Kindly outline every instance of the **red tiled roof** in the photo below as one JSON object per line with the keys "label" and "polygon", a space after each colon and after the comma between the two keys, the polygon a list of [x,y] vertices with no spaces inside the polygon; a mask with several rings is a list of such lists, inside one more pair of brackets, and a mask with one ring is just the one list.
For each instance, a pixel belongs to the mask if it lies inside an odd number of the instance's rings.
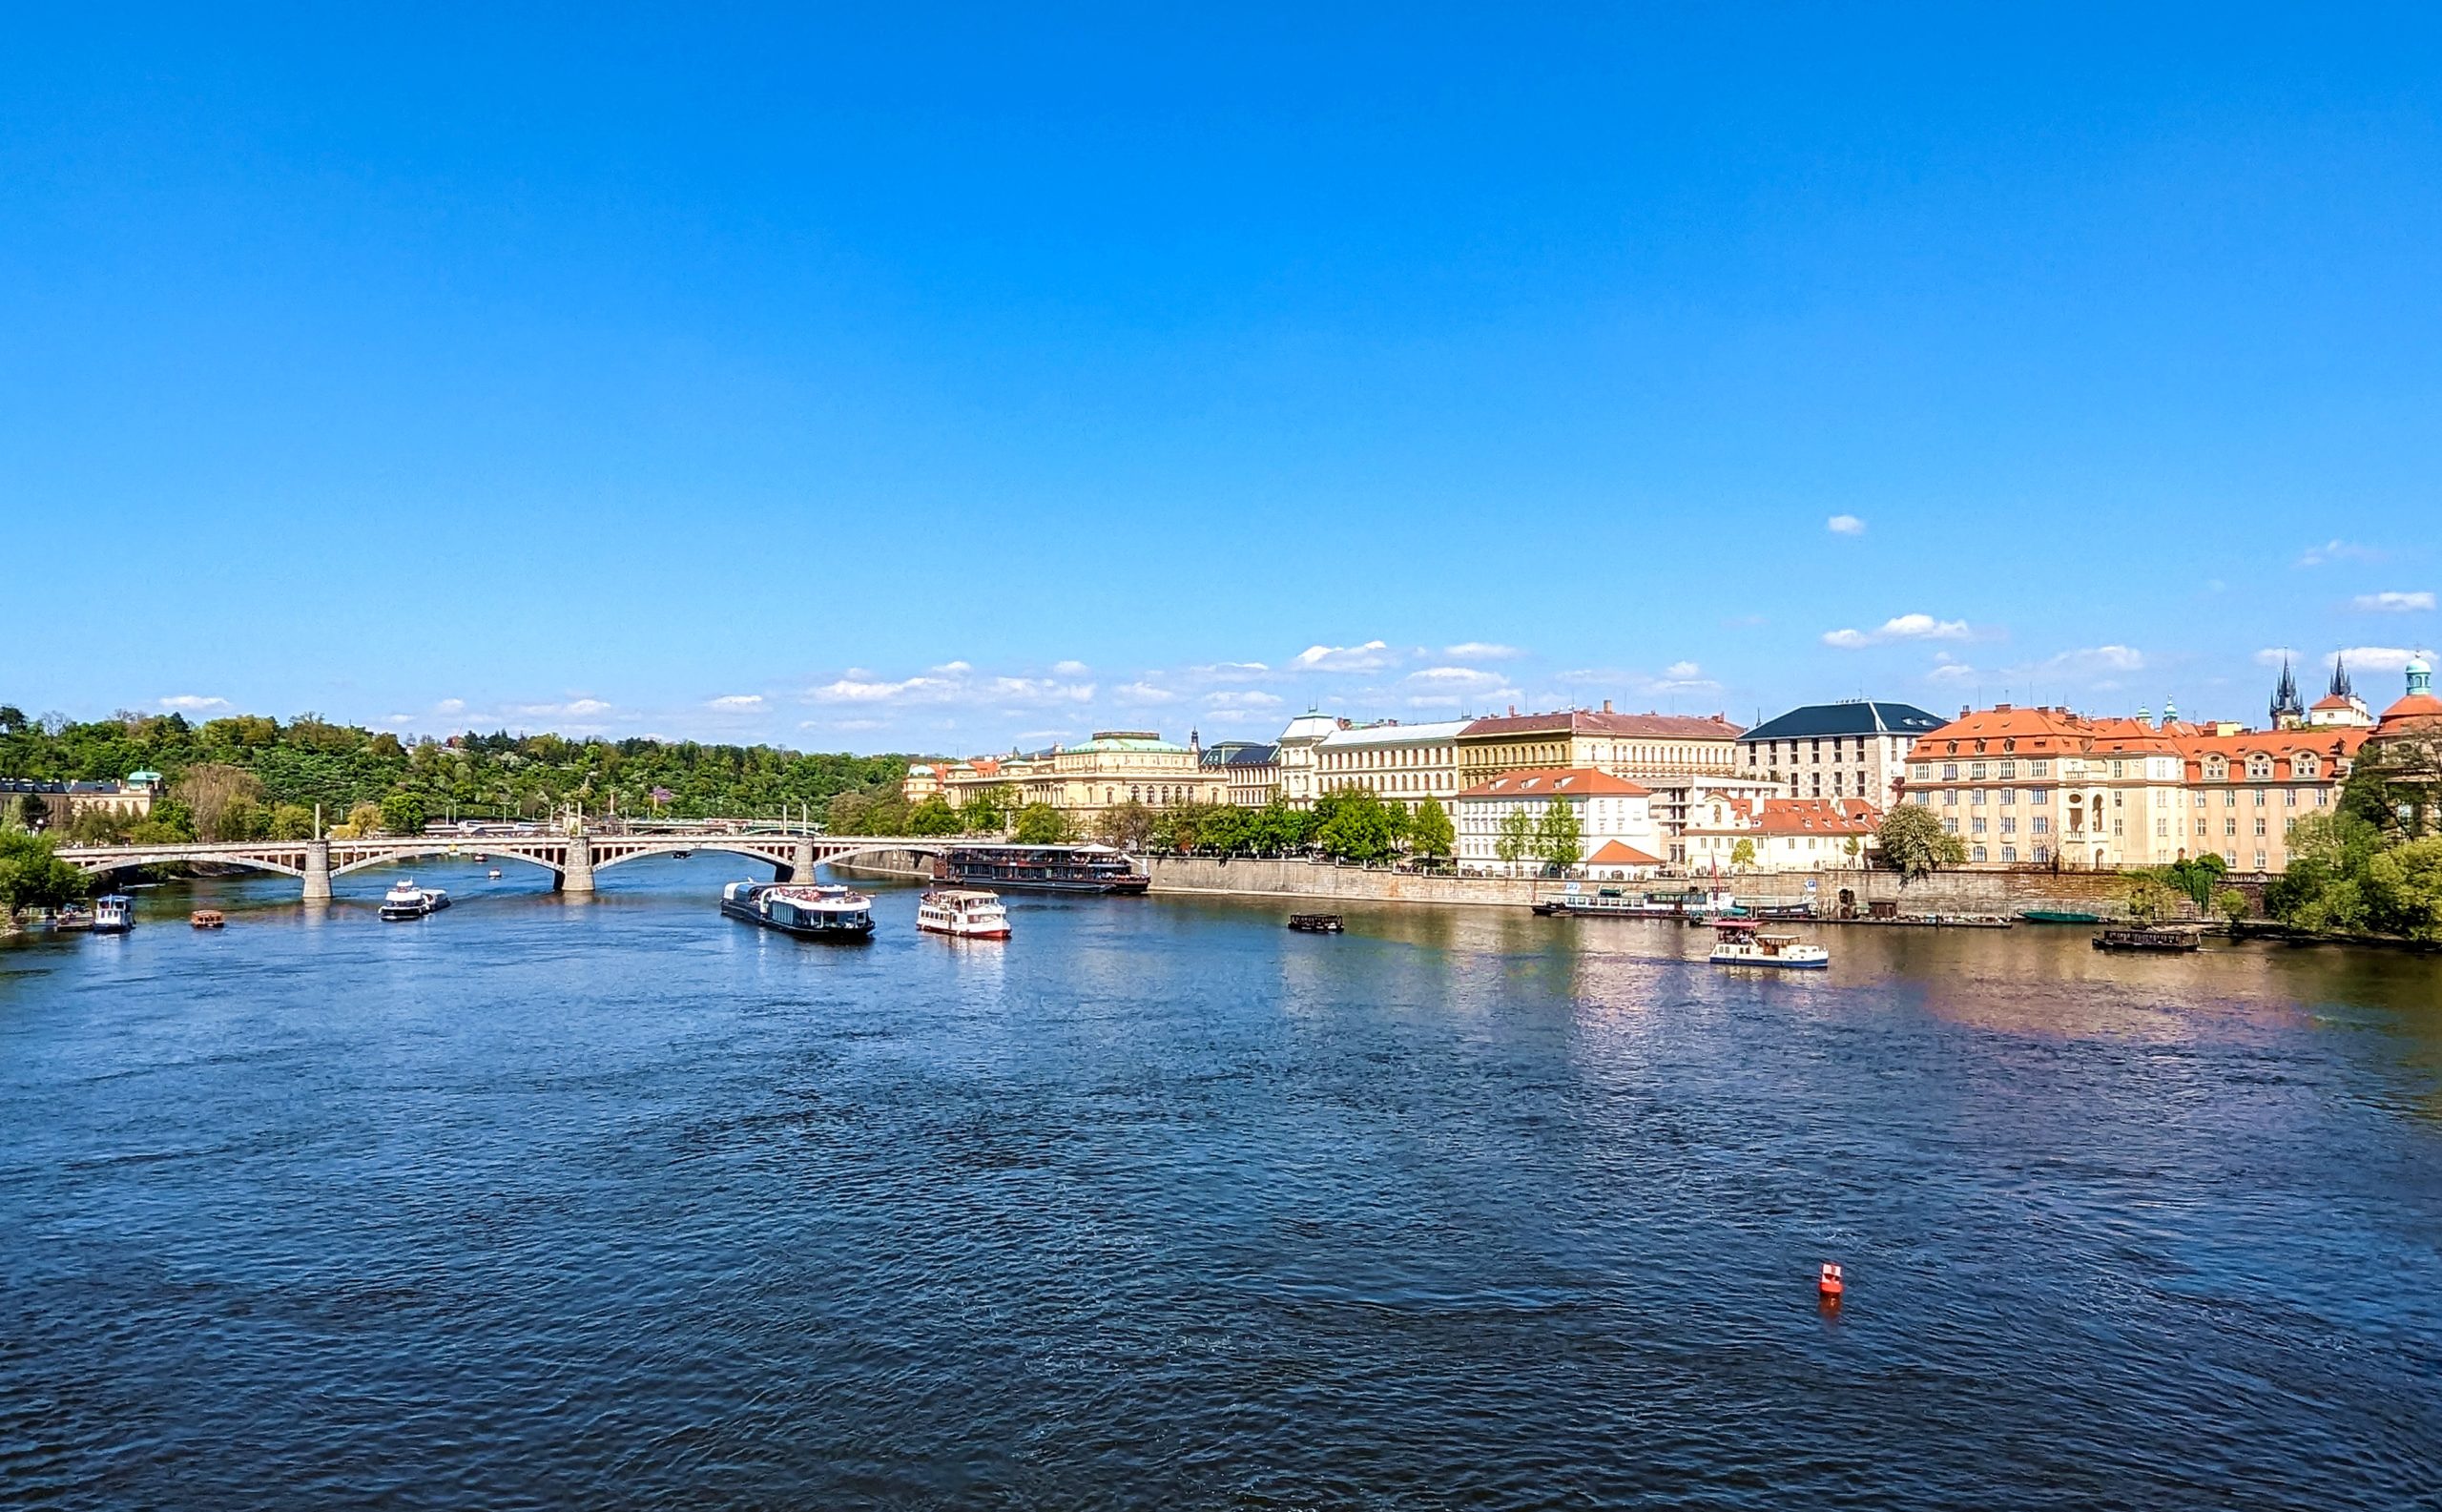
{"label": "red tiled roof", "polygon": [[2354,706],[2351,699],[2336,694],[2328,694],[2308,707],[2313,711],[2337,710],[2349,710]]}
{"label": "red tiled roof", "polygon": [[1741,808],[1741,817],[1753,821],[1716,829],[1689,825],[1686,833],[1707,835],[1752,835],[1768,837],[1790,835],[1848,836],[1872,834],[1879,822],[1873,808],[1856,800],[1766,798],[1761,816]]}
{"label": "red tiled roof", "polygon": [[1459,797],[1577,797],[1590,795],[1614,796],[1645,796],[1650,790],[1635,782],[1590,768],[1533,769],[1508,772],[1459,793]]}
{"label": "red tiled roof", "polygon": [[1613,865],[1660,866],[1660,860],[1615,839],[1608,842],[1585,860],[1587,865]]}

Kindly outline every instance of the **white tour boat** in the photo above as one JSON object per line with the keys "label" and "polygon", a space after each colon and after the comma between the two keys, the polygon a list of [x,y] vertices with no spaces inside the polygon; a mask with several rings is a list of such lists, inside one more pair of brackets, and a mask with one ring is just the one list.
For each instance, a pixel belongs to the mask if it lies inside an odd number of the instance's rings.
{"label": "white tour boat", "polygon": [[1734,919],[1716,921],[1717,942],[1708,958],[1713,964],[1801,969],[1827,969],[1830,955],[1824,946],[1799,942],[1796,936],[1764,933],[1757,920]]}
{"label": "white tour boat", "polygon": [[133,899],[127,895],[114,893],[101,896],[94,901],[90,926],[93,933],[125,933],[133,929]]}
{"label": "white tour boat", "polygon": [[986,890],[942,889],[924,893],[920,902],[916,924],[920,930],[963,938],[985,939],[1006,939],[1011,934],[1006,912],[997,894]]}
{"label": "white tour boat", "polygon": [[723,915],[802,938],[845,942],[868,940],[873,932],[872,897],[839,885],[797,885],[738,881],[724,886],[720,906]]}
{"label": "white tour boat", "polygon": [[386,921],[420,919],[450,906],[449,897],[445,890],[419,887],[411,878],[396,883],[385,895],[380,907],[380,917]]}

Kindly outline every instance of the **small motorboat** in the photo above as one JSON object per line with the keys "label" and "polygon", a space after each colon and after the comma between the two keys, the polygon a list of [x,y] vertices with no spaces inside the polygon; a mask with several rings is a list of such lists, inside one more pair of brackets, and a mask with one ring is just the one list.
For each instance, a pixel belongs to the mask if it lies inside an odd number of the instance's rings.
{"label": "small motorboat", "polygon": [[486,874],[487,880],[500,880],[504,875],[500,868],[494,867],[489,869]]}
{"label": "small motorboat", "polygon": [[920,901],[916,923],[919,930],[962,938],[1006,940],[1011,933],[1005,908],[996,893],[986,890],[962,889],[940,889],[925,893]]}
{"label": "small motorboat", "polygon": [[1708,959],[1712,964],[1801,969],[1828,968],[1830,955],[1824,946],[1800,942],[1795,936],[1762,932],[1760,922],[1747,919],[1724,919],[1712,922],[1718,937]]}
{"label": "small motorboat", "polygon": [[63,907],[54,914],[52,923],[52,929],[60,931],[91,931],[93,927],[93,916],[91,910],[72,904]]}
{"label": "small motorboat", "polygon": [[1344,932],[1344,923],[1340,915],[1327,913],[1300,913],[1291,915],[1287,926],[1293,931],[1322,934],[1336,934]]}
{"label": "small motorboat", "polygon": [[133,899],[125,894],[106,894],[95,900],[91,923],[92,932],[109,934],[129,932],[133,926]]}
{"label": "small motorboat", "polygon": [[410,878],[396,884],[385,895],[379,911],[382,919],[387,921],[401,921],[420,919],[451,906],[449,897],[445,890],[419,887]]}
{"label": "small motorboat", "polygon": [[2094,949],[2107,951],[2164,953],[2193,953],[2201,948],[2201,933],[2193,927],[2175,926],[2131,926],[2105,928],[2097,933],[2091,942]]}
{"label": "small motorboat", "polygon": [[219,929],[225,926],[225,917],[220,911],[214,909],[197,909],[191,912],[189,922],[192,927],[205,930]]}

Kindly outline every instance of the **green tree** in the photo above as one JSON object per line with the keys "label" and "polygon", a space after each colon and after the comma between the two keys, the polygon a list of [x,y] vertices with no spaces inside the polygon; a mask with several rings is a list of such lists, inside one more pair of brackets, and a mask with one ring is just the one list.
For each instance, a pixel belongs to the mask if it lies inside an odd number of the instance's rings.
{"label": "green tree", "polygon": [[2442,836],[2429,836],[2388,848],[2372,857],[2366,868],[2365,889],[2370,922],[2377,931],[2419,942],[2442,942]]}
{"label": "green tree", "polygon": [[1343,787],[1325,794],[1315,804],[1314,842],[1332,857],[1371,864],[1386,860],[1396,852],[1398,825],[1379,797],[1370,788]]}
{"label": "green tree", "polygon": [[1428,797],[1418,806],[1413,818],[1409,839],[1412,852],[1420,859],[1431,860],[1446,860],[1455,854],[1456,839],[1455,827],[1447,812],[1438,799]]}
{"label": "green tree", "polygon": [[1930,809],[1914,803],[1896,804],[1882,820],[1876,835],[1882,864],[1899,873],[1904,880],[1920,880],[1941,867],[1962,865],[1966,860],[1966,847],[1957,837],[1947,834]]}
{"label": "green tree", "polygon": [[2216,896],[2215,905],[2228,922],[2234,927],[2245,921],[2252,911],[2246,896],[2236,889],[2225,889]]}
{"label": "green tree", "polygon": [[1130,851],[1143,850],[1150,838],[1154,821],[1154,812],[1140,801],[1130,799],[1105,809],[1097,818],[1095,823],[1095,838],[1106,844]]}
{"label": "green tree", "polygon": [[1521,803],[1506,805],[1497,828],[1494,849],[1497,860],[1513,866],[1534,852],[1537,837],[1537,823]]}
{"label": "green tree", "polygon": [[[263,794],[263,783],[256,772],[224,762],[199,762],[188,768],[172,787],[172,795],[192,812],[197,836],[210,839],[252,839],[249,829]],[[206,731],[224,725],[249,723],[244,718],[208,722]],[[240,805],[234,816],[225,812],[233,805]]]}
{"label": "green tree", "polygon": [[393,835],[405,836],[422,835],[426,822],[426,811],[423,798],[411,793],[397,793],[384,797],[379,806],[381,827]]}
{"label": "green tree", "polygon": [[1577,864],[1583,856],[1583,832],[1575,805],[1556,797],[1549,801],[1537,822],[1534,854],[1546,863],[1563,872]]}
{"label": "green tree", "polygon": [[1301,851],[1312,843],[1315,822],[1314,811],[1295,808],[1282,799],[1274,798],[1258,812],[1252,830],[1252,849],[1260,855],[1286,855]]}
{"label": "green tree", "polygon": [[987,834],[1000,832],[1006,824],[1009,806],[1007,789],[996,787],[977,790],[959,807],[959,816],[962,831],[971,834]]}
{"label": "green tree", "polygon": [[1034,845],[1066,843],[1071,838],[1070,828],[1065,815],[1047,803],[1032,802],[1024,806],[1017,815],[1012,838],[1017,843]]}
{"label": "green tree", "polygon": [[1741,838],[1733,846],[1729,859],[1733,868],[1752,868],[1756,863],[1756,852],[1752,839]]}
{"label": "green tree", "polygon": [[1242,854],[1257,847],[1260,811],[1227,804],[1210,806],[1196,823],[1195,844],[1227,855]]}
{"label": "green tree", "polygon": [[2136,874],[2127,881],[2123,893],[2123,903],[2129,918],[2140,922],[2149,922],[2169,917],[2175,910],[2177,900],[2183,896],[2159,876],[2151,872]]}
{"label": "green tree", "polygon": [[29,833],[40,832],[49,826],[49,807],[37,794],[29,793],[21,796],[14,806],[14,818],[18,827]]}
{"label": "green tree", "polygon": [[12,920],[21,909],[54,909],[83,897],[90,890],[91,879],[80,869],[56,858],[52,838],[16,831],[0,832],[0,920]]}
{"label": "green tree", "polygon": [[959,815],[942,795],[930,795],[908,812],[906,833],[911,836],[927,837],[948,836],[960,833],[962,827]]}
{"label": "green tree", "polygon": [[268,838],[279,840],[292,840],[311,839],[313,835],[314,813],[305,806],[293,803],[284,803],[274,806],[268,820]]}

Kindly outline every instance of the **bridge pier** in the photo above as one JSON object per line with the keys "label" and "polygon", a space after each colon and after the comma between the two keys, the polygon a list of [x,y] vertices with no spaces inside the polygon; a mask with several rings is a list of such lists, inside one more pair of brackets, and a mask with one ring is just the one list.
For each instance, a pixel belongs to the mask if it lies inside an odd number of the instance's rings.
{"label": "bridge pier", "polygon": [[581,833],[569,838],[565,867],[558,880],[558,890],[574,893],[591,894],[596,890],[595,885],[590,838]]}
{"label": "bridge pier", "polygon": [[791,862],[780,880],[803,883],[812,881],[817,863],[815,843],[810,839],[800,839],[794,844]]}
{"label": "bridge pier", "polygon": [[332,900],[329,841],[317,839],[306,842],[302,898],[305,902],[326,902]]}

